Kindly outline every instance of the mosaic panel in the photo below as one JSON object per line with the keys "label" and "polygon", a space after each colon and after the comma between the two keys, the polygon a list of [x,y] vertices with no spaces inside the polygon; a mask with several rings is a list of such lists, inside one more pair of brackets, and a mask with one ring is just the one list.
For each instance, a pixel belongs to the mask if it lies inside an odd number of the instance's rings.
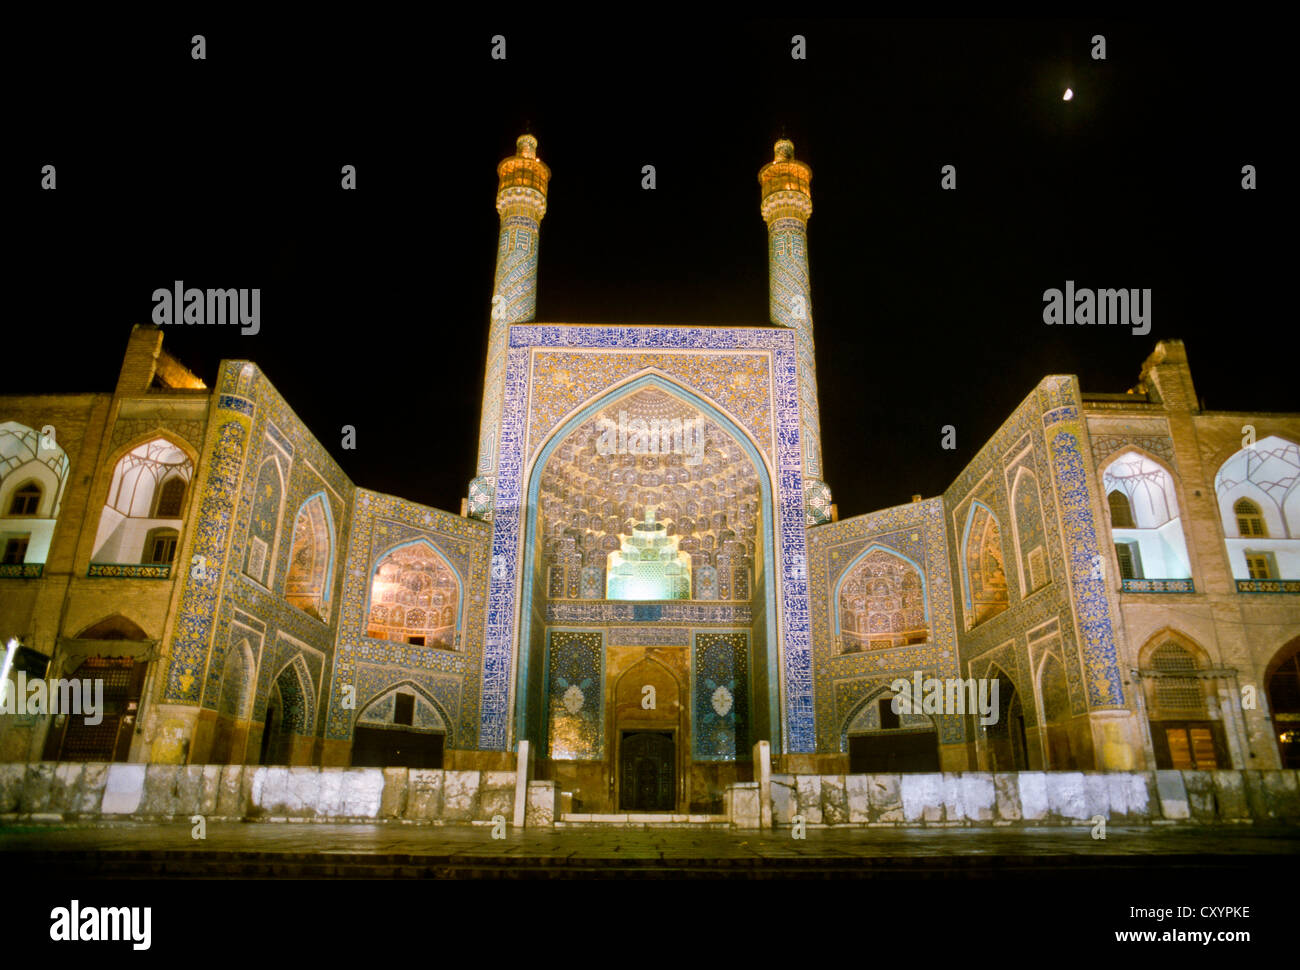
{"label": "mosaic panel", "polygon": [[[391,723],[394,693],[404,690],[416,696],[412,727],[423,730],[444,732],[444,748],[463,747],[463,740],[456,736],[456,721],[450,714],[460,708],[461,678],[439,676],[428,671],[409,671],[399,667],[357,663],[351,667],[348,682],[354,686],[357,699],[356,712],[347,712],[349,717],[355,713],[359,722],[378,723],[379,712],[387,710],[386,723]],[[353,726],[349,724],[346,736],[351,737]]]}
{"label": "mosaic panel", "polygon": [[[487,598],[491,525],[430,508],[395,497],[357,489],[340,608],[341,618],[325,734],[328,739],[350,739],[354,712],[342,707],[341,685],[353,684],[359,705],[404,679],[415,683],[431,698],[446,721],[447,748],[475,748],[479,730],[479,707],[484,620]],[[394,548],[422,542],[434,547],[462,583],[459,636],[454,649],[389,641],[368,636],[371,581],[379,564]]]}
{"label": "mosaic panel", "polygon": [[604,756],[604,651],[601,633],[591,632],[549,631],[548,640],[547,693],[549,757],[559,760],[598,760]]}
{"label": "mosaic panel", "polygon": [[[845,723],[868,694],[902,675],[910,678],[916,669],[942,677],[959,677],[959,671],[952,580],[947,551],[948,543],[942,500],[930,499],[828,524],[809,532],[809,584],[812,615],[817,735],[817,750],[830,753],[842,750]],[[897,552],[916,564],[924,575],[930,634],[924,643],[843,655],[838,649],[835,628],[837,586],[861,554],[873,545]],[[941,742],[954,743],[966,739],[960,718],[943,720],[939,726]]]}
{"label": "mosaic panel", "polygon": [[530,457],[547,441],[550,432],[577,407],[602,395],[621,380],[652,369],[669,375],[700,396],[714,402],[750,432],[761,451],[772,457],[772,447],[769,362],[767,354],[692,355],[648,352],[626,353],[582,353],[538,350],[533,361],[533,380],[527,451]]}
{"label": "mosaic panel", "polygon": [[742,632],[696,634],[692,654],[691,704],[693,756],[696,761],[735,760],[738,754],[745,756],[751,749],[750,735],[748,634]]}
{"label": "mosaic panel", "polygon": [[1054,431],[1052,442],[1052,451],[1062,518],[1067,537],[1072,598],[1079,628],[1083,638],[1083,654],[1087,675],[1088,700],[1091,707],[1123,707],[1124,700],[1107,596],[1102,576],[1092,565],[1100,555],[1088,485],[1088,473],[1081,454],[1077,436],[1067,426]]}
{"label": "mosaic panel", "polygon": [[612,627],[607,630],[608,642],[612,645],[643,646],[688,646],[690,642],[690,629],[654,626],[637,626],[635,627]]}
{"label": "mosaic panel", "polygon": [[258,582],[266,585],[271,564],[270,559],[276,542],[282,509],[282,485],[280,471],[276,459],[272,457],[262,462],[255,488],[255,494],[249,527],[249,541],[243,567],[246,575]]}
{"label": "mosaic panel", "polygon": [[[174,628],[170,659],[163,697],[168,702],[197,704],[212,637],[214,616],[221,593],[223,569],[188,570],[184,582],[181,605]],[[194,525],[190,553],[214,564],[224,563],[231,529],[234,500],[244,456],[244,444],[248,434],[247,424],[241,419],[222,420],[220,407],[217,413],[217,438],[202,491],[201,505]]]}
{"label": "mosaic panel", "polygon": [[734,626],[752,625],[753,613],[750,603],[706,603],[685,601],[654,603],[607,601],[588,602],[584,601],[552,600],[546,604],[545,620],[549,624],[577,625],[638,622],[661,622],[695,625],[722,624]]}
{"label": "mosaic panel", "polygon": [[1027,470],[1015,475],[1012,491],[1012,502],[1014,537],[1018,554],[1018,565],[1023,590],[1031,592],[1047,582],[1050,578],[1044,558],[1040,567],[1035,571],[1033,556],[1036,550],[1045,558],[1046,541],[1038,480],[1031,470]]}

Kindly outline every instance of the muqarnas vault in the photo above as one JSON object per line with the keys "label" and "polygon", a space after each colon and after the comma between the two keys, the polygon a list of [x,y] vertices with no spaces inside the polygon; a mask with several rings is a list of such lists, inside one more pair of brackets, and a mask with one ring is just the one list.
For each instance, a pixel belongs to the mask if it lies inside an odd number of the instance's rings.
{"label": "muqarnas vault", "polygon": [[[527,135],[498,167],[499,236],[477,465],[460,515],[367,490],[352,483],[252,361],[224,361],[211,389],[166,353],[157,327],[133,329],[115,393],[0,398],[0,636],[21,638],[9,676],[103,677],[107,695],[101,724],[37,713],[3,718],[0,759],[208,764],[375,765],[513,771],[520,740],[530,742],[533,777],[555,781],[567,811],[718,812],[728,786],[754,779],[756,749],[784,773],[1296,767],[1300,706],[1300,415],[1209,412],[1199,406],[1183,344],[1161,341],[1127,394],[1084,394],[1073,376],[1045,376],[944,494],[842,519],[823,480],[808,245],[812,173],[783,139],[759,174],[761,214],[768,228],[770,321],[754,327],[614,326],[534,323],[539,241],[551,174]],[[996,679],[1002,712],[993,724],[967,713],[898,712],[890,685],[914,677]]]}

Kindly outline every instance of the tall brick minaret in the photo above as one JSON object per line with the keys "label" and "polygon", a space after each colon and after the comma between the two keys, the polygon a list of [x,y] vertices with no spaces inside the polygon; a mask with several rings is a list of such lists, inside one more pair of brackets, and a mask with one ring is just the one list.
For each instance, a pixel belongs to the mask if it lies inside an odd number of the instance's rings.
{"label": "tall brick minaret", "polygon": [[534,320],[536,305],[536,290],[540,223],[545,214],[550,170],[537,156],[537,138],[527,134],[518,137],[516,154],[498,164],[499,185],[496,200],[500,229],[493,295],[476,476],[469,485],[468,515],[491,521],[494,506],[498,434],[505,390],[507,338],[509,324]]}
{"label": "tall brick minaret", "polygon": [[783,138],[774,144],[774,160],[761,168],[758,178],[762,189],[760,210],[768,228],[769,258],[769,299],[771,323],[795,329],[798,363],[798,390],[803,461],[806,523],[811,527],[831,520],[831,494],[823,479],[821,444],[807,249],[807,223],[812,211],[810,187],[812,168],[794,158],[794,143]]}

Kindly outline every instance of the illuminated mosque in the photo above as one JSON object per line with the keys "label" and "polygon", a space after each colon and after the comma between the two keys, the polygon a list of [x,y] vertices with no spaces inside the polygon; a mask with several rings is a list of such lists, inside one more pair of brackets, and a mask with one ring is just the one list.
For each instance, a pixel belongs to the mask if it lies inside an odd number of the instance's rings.
{"label": "illuminated mosque", "polygon": [[[551,175],[528,134],[498,167],[499,236],[477,462],[460,512],[443,511],[354,485],[253,361],[224,360],[210,388],[165,352],[157,326],[134,328],[115,392],[0,397],[0,636],[8,678],[103,677],[106,716],[94,727],[71,715],[7,714],[0,723],[0,761],[169,765],[370,766],[482,773],[486,806],[491,779],[513,772],[554,788],[556,818],[566,813],[722,813],[729,791],[773,774],[832,777],[867,773],[1275,769],[1300,765],[1300,416],[1202,410],[1181,341],[1160,341],[1127,394],[1086,393],[1074,376],[1044,376],[943,494],[842,518],[824,479],[809,268],[812,171],[783,139],[758,174],[760,212],[767,225],[770,319],[751,326],[612,326],[534,321],[539,244]],[[897,713],[890,684],[914,676],[997,680],[1002,713],[986,726],[969,713]]]}

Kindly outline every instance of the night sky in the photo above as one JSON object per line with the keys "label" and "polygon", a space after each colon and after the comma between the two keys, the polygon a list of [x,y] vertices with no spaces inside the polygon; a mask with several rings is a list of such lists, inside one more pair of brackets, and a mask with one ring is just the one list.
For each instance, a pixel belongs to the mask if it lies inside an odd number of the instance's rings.
{"label": "night sky", "polygon": [[[1282,111],[1283,31],[1222,22],[1176,26],[1102,20],[1052,23],[699,22],[638,9],[638,20],[534,25],[506,18],[433,30],[429,24],[299,25],[293,31],[192,21],[63,32],[56,24],[10,39],[28,81],[12,92],[7,159],[10,310],[1,350],[8,394],[112,390],[131,324],[149,322],[156,287],[261,287],[262,333],[243,337],[236,328],[167,328],[166,347],[211,385],[221,358],[253,359],[357,484],[457,512],[473,473],[497,237],[495,166],[528,124],[553,175],[540,241],[539,322],[767,325],[766,237],[756,176],[783,132],[814,171],[809,240],[826,477],[843,518],[941,492],[1045,373],[1078,373],[1086,391],[1124,392],[1158,338],[1185,339],[1198,389],[1208,409],[1298,411],[1294,360],[1279,341],[1295,332],[1281,245],[1294,111]],[[1042,291],[1070,279],[1083,287],[1152,288],[1153,330],[1044,326]],[[340,191],[340,166],[357,165],[358,191]],[[39,191],[40,167],[57,165],[58,190]],[[207,35],[208,60],[190,59],[191,34]],[[941,165],[957,166],[957,191],[940,191]],[[1242,165],[1257,166],[1259,190],[1241,190]],[[506,35],[507,60],[489,58],[491,36]],[[794,33],[807,37],[807,61],[789,57]],[[944,424],[957,426],[957,451],[939,447]],[[357,450],[342,451],[340,427],[357,427]],[[1107,61],[1090,58],[1092,35],[1106,36]],[[658,189],[641,189],[642,165],[656,166]]]}

